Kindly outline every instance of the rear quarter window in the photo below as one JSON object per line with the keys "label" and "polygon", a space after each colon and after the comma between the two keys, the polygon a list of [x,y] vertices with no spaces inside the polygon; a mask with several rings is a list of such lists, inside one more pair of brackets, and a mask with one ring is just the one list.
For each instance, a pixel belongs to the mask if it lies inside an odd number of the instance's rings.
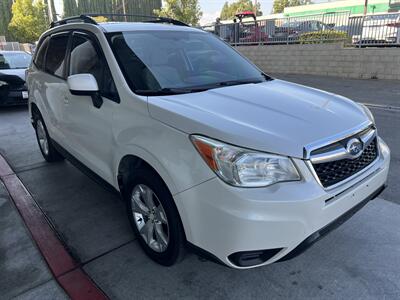
{"label": "rear quarter window", "polygon": [[45,71],[52,75],[54,75],[58,77],[65,78],[65,65],[66,53],[69,36],[69,34],[61,34],[59,35],[51,36],[46,54]]}
{"label": "rear quarter window", "polygon": [[44,68],[45,56],[49,41],[49,37],[46,37],[40,44],[38,47],[34,60],[34,63],[39,69],[44,70]]}

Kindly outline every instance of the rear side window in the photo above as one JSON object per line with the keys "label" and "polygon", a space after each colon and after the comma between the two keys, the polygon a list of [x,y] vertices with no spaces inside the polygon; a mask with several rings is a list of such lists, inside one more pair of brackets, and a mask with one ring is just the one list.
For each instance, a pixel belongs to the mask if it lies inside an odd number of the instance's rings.
{"label": "rear side window", "polygon": [[69,36],[66,34],[60,35],[52,36],[50,40],[46,56],[45,70],[50,74],[60,77],[64,78],[64,70],[65,66],[64,62],[66,57],[66,53],[68,41]]}
{"label": "rear side window", "polygon": [[37,67],[42,70],[44,69],[44,66],[45,56],[49,41],[49,37],[46,37],[40,45],[38,49],[37,50],[34,62]]}

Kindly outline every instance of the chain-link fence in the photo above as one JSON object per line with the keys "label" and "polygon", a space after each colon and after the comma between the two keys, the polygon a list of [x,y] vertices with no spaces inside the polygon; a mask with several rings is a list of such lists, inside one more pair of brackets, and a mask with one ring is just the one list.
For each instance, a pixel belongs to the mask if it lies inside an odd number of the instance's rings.
{"label": "chain-link fence", "polygon": [[400,46],[400,13],[391,13],[377,14],[365,16],[350,16],[350,12],[334,12],[307,16],[282,18],[261,20],[245,22],[235,22],[228,24],[217,24],[202,29],[214,33],[230,44],[235,45],[276,44],[298,44],[321,43],[343,41],[350,45],[359,46],[368,46],[372,45],[387,46]]}

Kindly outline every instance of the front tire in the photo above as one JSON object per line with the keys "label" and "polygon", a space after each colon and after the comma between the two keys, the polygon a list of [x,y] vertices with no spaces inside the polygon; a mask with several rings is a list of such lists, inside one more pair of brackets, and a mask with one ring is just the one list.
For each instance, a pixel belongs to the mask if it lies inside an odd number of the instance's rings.
{"label": "front tire", "polygon": [[147,169],[135,170],[135,175],[131,176],[126,191],[127,208],[129,220],[143,250],[149,257],[158,263],[165,266],[170,266],[182,260],[185,252],[185,237],[180,218],[172,197],[168,189],[158,174],[151,170]]}
{"label": "front tire", "polygon": [[49,135],[45,124],[42,117],[40,115],[36,115],[35,118],[34,124],[36,135],[37,141],[42,155],[47,162],[53,162],[60,161],[64,159],[63,157],[57,150],[54,146],[52,141]]}

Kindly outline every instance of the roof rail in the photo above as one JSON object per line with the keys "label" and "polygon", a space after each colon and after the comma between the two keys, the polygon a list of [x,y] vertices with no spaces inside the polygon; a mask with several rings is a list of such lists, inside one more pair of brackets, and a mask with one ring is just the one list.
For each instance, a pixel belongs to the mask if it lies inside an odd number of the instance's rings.
{"label": "roof rail", "polygon": [[63,25],[70,23],[76,22],[89,23],[91,24],[98,25],[98,24],[94,19],[89,16],[82,14],[83,15],[69,17],[58,21],[55,21],[51,22],[50,27],[51,28],[58,26]]}
{"label": "roof rail", "polygon": [[108,13],[88,13],[83,15],[90,17],[100,17],[100,16],[113,18],[114,17],[131,17],[146,18],[151,19],[143,22],[160,23],[167,23],[179,26],[189,26],[189,25],[181,21],[173,19],[173,18],[154,16],[150,15],[130,14],[126,14]]}
{"label": "roof rail", "polygon": [[112,20],[115,17],[131,17],[146,18],[150,19],[143,22],[158,23],[167,23],[179,26],[190,26],[183,22],[171,18],[154,16],[134,14],[126,14],[104,13],[88,13],[86,14],[82,14],[78,16],[74,16],[70,17],[57,21],[51,22],[50,27],[51,28],[58,26],[76,22],[81,23],[87,23],[97,25],[99,24],[92,18],[97,17],[111,17]]}

